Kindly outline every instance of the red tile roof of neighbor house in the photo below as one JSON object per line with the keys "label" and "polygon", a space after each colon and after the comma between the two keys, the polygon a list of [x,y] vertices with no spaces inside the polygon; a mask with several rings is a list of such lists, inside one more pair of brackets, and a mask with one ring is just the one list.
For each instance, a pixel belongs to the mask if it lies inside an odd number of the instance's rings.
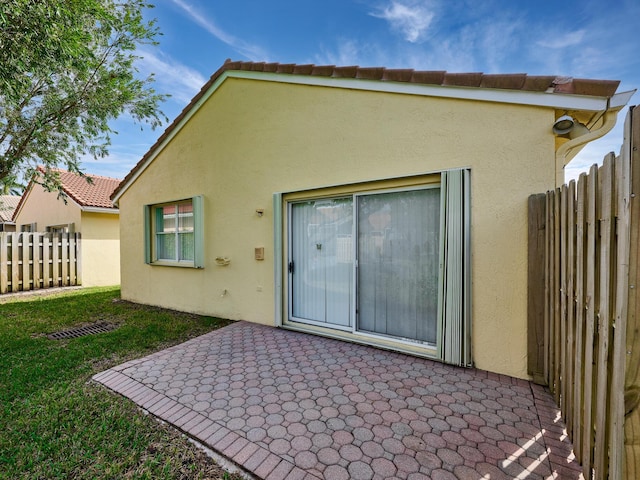
{"label": "red tile roof of neighbor house", "polygon": [[[85,174],[85,177],[74,173],[59,169],[51,169],[51,171],[56,172],[59,176],[63,192],[82,208],[88,207],[101,208],[116,209],[110,197],[120,183],[120,179],[89,174]],[[38,167],[38,172],[44,172],[44,167]],[[90,178],[92,182],[88,182],[86,177]],[[29,187],[31,187],[34,181],[32,181]],[[27,196],[24,194],[22,200]]]}
{"label": "red tile roof of neighbor house", "polygon": [[19,203],[22,196],[14,195],[0,195],[0,222],[12,222],[13,214]]}
{"label": "red tile roof of neighbor house", "polygon": [[615,93],[621,81],[606,80],[580,79],[550,75],[546,76],[528,75],[524,73],[508,74],[458,73],[449,73],[445,71],[422,71],[411,69],[388,69],[384,67],[371,67],[298,64],[234,61],[227,59],[223,65],[213,74],[191,101],[173,121],[155,143],[123,180],[118,188],[112,194],[112,198],[119,192],[145,163],[159,145],[165,140],[200,99],[204,96],[217,79],[228,71],[244,71],[321,77],[344,78],[441,86],[446,87],[469,87],[483,89],[494,89],[557,94],[570,94],[586,96],[611,98]]}
{"label": "red tile roof of neighbor house", "polygon": [[120,179],[88,174],[85,176],[91,179],[91,183],[85,178],[77,174],[61,170],[56,170],[60,176],[63,191],[71,198],[82,207],[116,208],[109,197],[120,184]]}

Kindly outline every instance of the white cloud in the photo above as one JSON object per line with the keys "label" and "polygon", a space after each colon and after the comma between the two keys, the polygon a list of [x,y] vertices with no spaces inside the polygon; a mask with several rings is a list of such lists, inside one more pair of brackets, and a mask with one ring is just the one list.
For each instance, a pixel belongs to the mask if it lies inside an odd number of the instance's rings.
{"label": "white cloud", "polygon": [[385,7],[379,8],[378,11],[371,13],[372,16],[383,19],[390,23],[391,27],[395,30],[399,31],[408,42],[417,43],[423,40],[432,21],[435,15],[424,3],[413,0],[392,0],[390,4]]}
{"label": "white cloud", "polygon": [[95,159],[90,155],[86,155],[81,158],[81,169],[86,173],[123,179],[140,159],[148,147],[145,145],[140,145],[138,151],[133,152],[123,152],[112,149],[107,157],[103,158]]}
{"label": "white cloud", "polygon": [[369,66],[367,55],[363,53],[361,45],[355,40],[352,39],[340,40],[336,51],[329,51],[323,48],[321,54],[315,55],[314,59],[311,63],[326,65],[336,65],[341,66],[354,65]]}
{"label": "white cloud", "polygon": [[255,61],[268,61],[269,59],[265,51],[260,47],[246,42],[228,33],[216,25],[213,20],[207,17],[192,6],[182,0],[172,0],[175,4],[183,10],[195,23],[199,25],[219,40],[228,45],[250,60]]}
{"label": "white cloud", "polygon": [[138,67],[146,74],[155,73],[155,79],[159,93],[167,93],[171,94],[172,98],[183,104],[188,103],[204,84],[208,80],[197,71],[165,55],[160,50],[158,55],[145,50],[137,52],[141,57],[138,61]]}
{"label": "white cloud", "polygon": [[476,55],[484,65],[482,69],[486,73],[509,73],[504,71],[505,65],[512,55],[520,55],[522,52],[521,48],[523,43],[520,34],[524,29],[523,25],[518,19],[510,17],[504,17],[491,22],[485,22],[474,32],[477,37],[477,46]]}
{"label": "white cloud", "polygon": [[584,39],[587,31],[583,29],[561,34],[551,34],[547,40],[540,40],[536,43],[542,47],[551,48],[565,48],[580,44]]}
{"label": "white cloud", "polygon": [[541,40],[536,43],[542,47],[554,49],[562,49],[580,44],[584,41],[586,33],[586,29],[582,29],[562,34],[548,34],[548,40]]}

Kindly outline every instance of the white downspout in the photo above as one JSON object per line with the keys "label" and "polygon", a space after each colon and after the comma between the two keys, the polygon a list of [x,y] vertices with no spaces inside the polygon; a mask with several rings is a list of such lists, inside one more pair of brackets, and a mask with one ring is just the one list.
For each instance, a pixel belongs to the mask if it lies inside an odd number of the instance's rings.
{"label": "white downspout", "polygon": [[556,187],[561,187],[565,182],[564,173],[564,169],[567,163],[567,156],[572,150],[585,144],[602,137],[610,131],[616,125],[618,110],[614,111],[607,109],[604,114],[604,121],[602,127],[589,133],[570,140],[560,146],[556,152]]}

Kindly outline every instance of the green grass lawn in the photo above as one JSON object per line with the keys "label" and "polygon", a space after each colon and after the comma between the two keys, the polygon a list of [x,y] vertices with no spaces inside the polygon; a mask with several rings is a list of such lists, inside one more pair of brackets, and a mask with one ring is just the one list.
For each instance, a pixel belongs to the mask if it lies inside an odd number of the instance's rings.
{"label": "green grass lawn", "polygon": [[[95,288],[72,291],[51,296],[12,298],[0,302],[0,479],[108,478],[223,479],[238,478],[226,473],[176,431],[155,421],[152,417],[144,414],[131,402],[90,381],[92,375],[128,360],[142,356],[226,325],[228,321],[138,305],[120,300],[118,288]],[[98,321],[117,324],[118,328],[110,332],[68,340],[50,340],[45,335]]]}

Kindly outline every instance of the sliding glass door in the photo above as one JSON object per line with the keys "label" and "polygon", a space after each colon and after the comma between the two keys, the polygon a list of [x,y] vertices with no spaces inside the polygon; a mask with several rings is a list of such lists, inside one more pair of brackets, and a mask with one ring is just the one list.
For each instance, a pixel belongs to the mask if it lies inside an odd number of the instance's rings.
{"label": "sliding glass door", "polygon": [[377,194],[357,195],[357,201],[358,262],[357,275],[358,320],[356,327],[359,331],[436,345],[437,335],[440,250],[440,188],[426,189]]}
{"label": "sliding glass door", "polygon": [[[359,191],[332,198],[288,201],[288,237],[287,259],[277,258],[277,265],[288,266],[288,308],[284,324],[293,328],[309,329],[301,324],[330,328],[315,331],[319,333],[402,349],[420,344],[426,353],[453,365],[472,365],[471,336],[471,312],[470,227],[471,221],[470,172],[467,168],[441,171],[438,183],[396,189]],[[275,232],[282,231],[283,223],[277,222]],[[278,197],[276,206],[283,200]]]}
{"label": "sliding glass door", "polygon": [[290,210],[290,256],[288,265],[290,280],[290,315],[292,319],[306,323],[326,325],[335,328],[352,329],[353,302],[353,202],[352,197],[301,202],[292,204]]}
{"label": "sliding glass door", "polygon": [[[385,336],[435,345],[437,332],[440,238],[440,189],[436,187],[415,190],[362,194],[341,198],[306,201],[293,203],[290,208],[290,253],[288,266],[290,279],[290,319],[298,322],[323,325],[339,329]],[[352,241],[355,235],[357,245]]]}

